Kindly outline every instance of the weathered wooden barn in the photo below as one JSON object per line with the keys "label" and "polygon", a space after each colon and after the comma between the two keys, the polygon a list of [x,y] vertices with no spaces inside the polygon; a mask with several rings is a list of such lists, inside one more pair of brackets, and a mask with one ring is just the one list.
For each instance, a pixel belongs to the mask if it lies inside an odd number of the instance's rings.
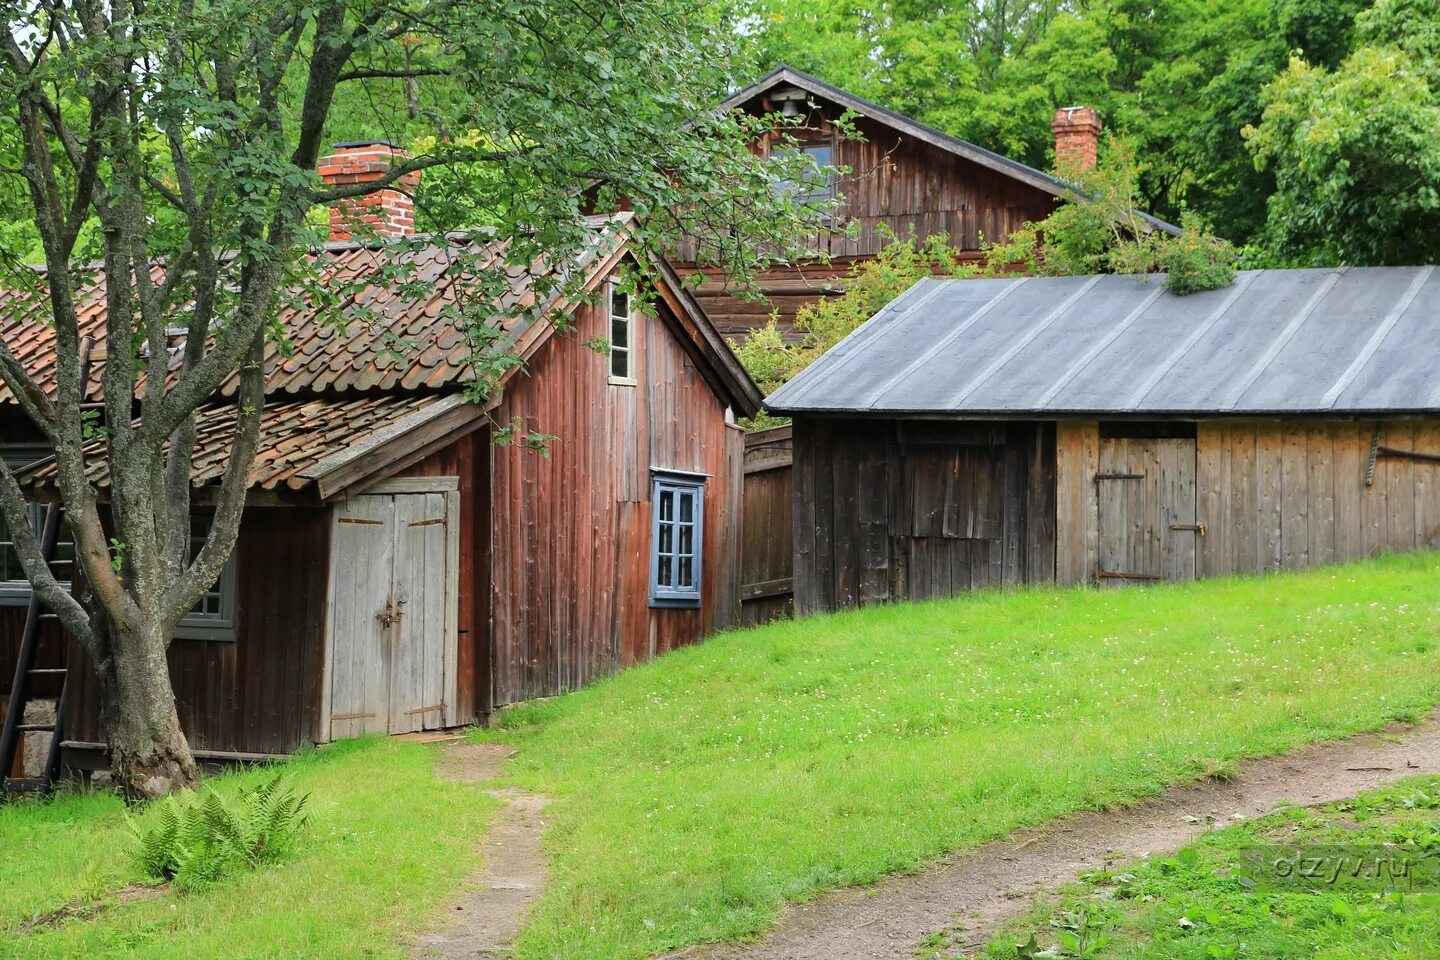
{"label": "weathered wooden barn", "polygon": [[[793,68],[783,66],[725,99],[720,106],[758,116],[781,114],[806,118],[802,126],[784,132],[799,144],[793,146],[775,131],[761,138],[753,148],[766,157],[775,149],[800,149],[821,165],[849,170],[830,183],[805,185],[805,191],[841,198],[833,219],[817,225],[813,249],[829,258],[777,267],[757,277],[751,291],[764,295],[763,301],[735,297],[717,271],[698,263],[694,244],[681,246],[673,261],[682,275],[705,274],[696,298],[723,335],[743,337],[777,312],[782,328],[789,326],[800,306],[844,291],[843,278],[853,263],[875,257],[891,237],[924,237],[945,233],[964,260],[979,260],[983,242],[1001,242],[1024,223],[1048,217],[1069,187],[1064,180],[908,118]],[[1052,122],[1059,166],[1094,166],[1102,122],[1089,107],[1069,107],[1057,111]],[[841,136],[834,123],[846,113],[863,138]],[[1154,227],[1173,233],[1175,226],[1147,217]]]}
{"label": "weathered wooden barn", "polygon": [[[594,249],[576,265],[595,301],[544,303],[542,317],[529,325],[510,322],[506,334],[526,361],[484,405],[466,399],[472,345],[444,311],[464,279],[446,250],[472,241],[451,237],[393,255],[418,258],[427,296],[373,283],[360,296],[385,321],[339,324],[316,308],[288,306],[281,316],[294,352],[269,351],[263,435],[237,549],[225,576],[178,632],[169,656],[182,726],[201,759],[287,753],[304,744],[375,731],[395,733],[470,723],[505,703],[560,693],[731,624],[739,611],[737,568],[743,438],[733,419],[758,409],[758,392],[668,266],[639,261],[628,243],[629,215],[593,219]],[[69,762],[83,767],[103,761],[97,684],[83,652],[50,634],[38,660],[40,696],[71,685],[63,735]],[[11,291],[0,324],[0,336],[42,381],[54,358],[42,301]],[[201,525],[206,497],[221,475],[233,425],[231,382],[201,415],[193,475]],[[7,694],[29,591],[0,531],[0,695]],[[336,278],[378,275],[390,248],[381,241],[336,241],[316,253],[321,274]],[[44,456],[17,405],[0,395],[0,453],[21,464]],[[547,454],[492,442],[497,428],[553,434]],[[85,291],[82,331],[103,338],[103,277]],[[329,167],[379,176],[389,163],[341,155]],[[511,267],[509,298],[534,302],[533,274]],[[654,298],[631,298],[616,281],[623,270],[643,277]],[[51,475],[43,464],[24,474],[42,499]],[[106,349],[102,340],[91,380],[96,396]]]}
{"label": "weathered wooden barn", "polygon": [[1377,553],[1440,546],[1440,272],[1428,267],[1243,271],[1231,287],[1180,297],[1165,291],[1161,278],[1112,276],[921,281],[768,400],[769,408],[793,416],[796,610],[801,613],[883,601],[947,596],[973,587],[1021,583],[1145,583],[1300,568]]}

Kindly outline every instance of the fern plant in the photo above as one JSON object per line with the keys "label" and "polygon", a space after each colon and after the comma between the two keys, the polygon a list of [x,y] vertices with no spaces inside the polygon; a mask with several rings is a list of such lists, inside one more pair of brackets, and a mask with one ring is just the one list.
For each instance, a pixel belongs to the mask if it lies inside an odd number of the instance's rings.
{"label": "fern plant", "polygon": [[279,774],[253,788],[242,790],[232,804],[210,786],[174,793],[154,803],[143,817],[126,817],[136,843],[133,855],[137,867],[147,876],[173,882],[178,889],[191,890],[204,887],[239,869],[251,868],[283,858],[297,843],[306,821],[307,795],[297,793],[285,774]]}

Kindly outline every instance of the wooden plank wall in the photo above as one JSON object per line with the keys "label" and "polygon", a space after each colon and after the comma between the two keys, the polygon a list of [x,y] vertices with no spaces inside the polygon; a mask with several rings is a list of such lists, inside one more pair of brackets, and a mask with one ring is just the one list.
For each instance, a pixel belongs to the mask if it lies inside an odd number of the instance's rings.
{"label": "wooden plank wall", "polygon": [[1055,555],[1053,434],[1047,424],[942,423],[797,418],[795,422],[795,603],[798,614],[890,601],[941,597],[983,586],[1053,580]]}
{"label": "wooden plank wall", "polygon": [[[696,642],[712,630],[734,624],[738,610],[738,545],[743,447],[743,432],[726,422],[726,410],[664,318],[651,315],[636,320],[633,355],[638,386],[609,385],[607,358],[583,344],[590,337],[604,337],[606,319],[593,307],[577,311],[575,330],[553,337],[512,384],[494,416],[499,423],[521,422],[529,429],[555,435],[548,456],[510,446],[491,448],[493,532],[492,589],[493,705],[557,694],[676,646]],[[701,610],[652,610],[648,607],[650,530],[649,473],[652,466],[710,474],[705,496],[703,603]]]}
{"label": "wooden plank wall", "polygon": [[[1247,574],[1303,568],[1396,550],[1440,547],[1440,464],[1382,457],[1377,462],[1372,487],[1363,482],[1376,422],[1248,421],[1209,421],[1197,424],[1197,520],[1206,524],[1206,534],[1197,540],[1197,576]],[[1064,585],[1087,582],[1096,571],[1098,534],[1094,477],[1099,465],[1099,428],[1095,422],[1059,423],[1057,437],[1058,506],[1057,580]],[[1433,421],[1393,421],[1381,424],[1380,445],[1440,455],[1440,423]]]}
{"label": "wooden plank wall", "polygon": [[751,626],[793,616],[794,509],[792,431],[788,425],[750,433],[745,436],[744,473],[740,572],[741,626]]}
{"label": "wooden plank wall", "polygon": [[[1198,430],[1199,492],[1198,518],[1207,524],[1207,533],[1199,542],[1198,565],[1202,576],[1298,569],[1385,552],[1440,547],[1440,464],[1381,456],[1377,461],[1371,487],[1364,483],[1375,422],[1289,422],[1261,423],[1201,423]],[[1440,455],[1440,421],[1393,421],[1380,424],[1380,446]]]}
{"label": "wooden plank wall", "polygon": [[[812,247],[834,260],[829,265],[817,263],[774,270],[756,279],[756,288],[767,300],[753,303],[731,296],[717,273],[697,265],[695,244],[683,243],[675,258],[682,273],[704,272],[707,278],[697,290],[698,300],[723,334],[744,336],[778,310],[781,325],[789,327],[799,306],[840,290],[833,278],[843,277],[851,261],[872,258],[886,244],[888,235],[926,237],[944,232],[956,247],[977,258],[982,242],[1001,242],[1026,221],[1043,220],[1057,203],[1049,193],[863,118],[857,124],[866,139],[837,141],[836,164],[851,168],[836,184],[843,201],[836,224],[856,223],[854,236],[841,229],[818,230]],[[832,105],[824,105],[814,136],[831,136],[830,122],[842,112]],[[756,145],[756,151],[765,155],[773,145],[768,137]],[[811,135],[796,133],[798,140]]]}
{"label": "wooden plank wall", "polygon": [[[325,603],[328,585],[329,527],[327,510],[297,507],[247,508],[237,549],[237,638],[233,641],[174,640],[168,653],[180,720],[193,750],[257,753],[289,753],[315,737],[319,722]],[[86,654],[72,642],[69,654],[70,677],[76,684],[67,740],[102,742],[99,684]]]}

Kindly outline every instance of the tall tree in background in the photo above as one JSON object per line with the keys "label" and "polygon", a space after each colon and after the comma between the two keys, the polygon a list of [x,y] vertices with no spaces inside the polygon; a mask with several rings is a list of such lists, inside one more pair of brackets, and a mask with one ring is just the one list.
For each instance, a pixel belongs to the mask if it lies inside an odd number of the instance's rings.
{"label": "tall tree in background", "polygon": [[[1412,78],[1425,71],[1412,50],[1380,60],[1374,52],[1350,59],[1364,49],[1409,50],[1394,38],[1380,39],[1370,0],[1071,0],[957,0],[936,5],[887,0],[741,0],[753,55],[766,67],[783,61],[947,131],[1041,168],[1053,166],[1049,120],[1055,108],[1083,103],[1098,109],[1108,129],[1124,134],[1145,166],[1139,187],[1144,209],[1178,222],[1187,210],[1200,212],[1227,240],[1256,246],[1253,256],[1281,263],[1311,255],[1325,260],[1347,247],[1297,248],[1302,217],[1285,211],[1286,200],[1266,203],[1282,180],[1292,184],[1280,193],[1296,195],[1318,184],[1295,176],[1303,149],[1278,147],[1284,103],[1323,100],[1322,86],[1355,108],[1373,96],[1385,116],[1369,118],[1373,134],[1388,125],[1398,154],[1409,149],[1404,103],[1421,92]],[[1418,38],[1428,31],[1427,4],[1379,5],[1417,11],[1405,24],[1384,12],[1402,33]],[[1242,135],[1248,125],[1267,130],[1264,146]],[[1366,227],[1379,234],[1391,231],[1384,216]],[[1288,65],[1293,53],[1309,71],[1296,74]],[[1274,230],[1275,219],[1289,220],[1296,230]],[[1309,167],[1323,158],[1312,150],[1303,162]],[[1424,110],[1413,102],[1408,111],[1417,122]],[[1335,206],[1324,216],[1340,218],[1342,207]],[[1268,104],[1273,120],[1261,128]]]}
{"label": "tall tree in background", "polygon": [[[463,204],[455,219],[508,238],[510,264],[566,263],[594,240],[581,215],[588,198],[601,210],[627,203],[641,216],[637,242],[643,251],[666,248],[682,230],[740,282],[765,261],[760,243],[782,254],[795,248],[808,226],[792,201],[770,189],[771,169],[745,149],[756,122],[710,112],[716,94],[732,86],[733,37],[699,0],[269,0],[155,0],[145,3],[31,1],[0,3],[7,24],[0,78],[0,208],[25,211],[30,227],[6,230],[5,283],[27,289],[46,309],[9,320],[53,325],[58,363],[52,379],[38,380],[0,341],[0,380],[54,449],[59,488],[93,602],[82,606],[47,569],[13,472],[0,459],[0,510],[33,588],[89,653],[103,683],[112,766],[132,795],[153,795],[195,780],[195,765],[177,720],[165,654],[178,621],[217,578],[236,541],[264,403],[263,338],[285,339],[274,318],[285,290],[326,297],[312,252],[325,238],[309,224],[312,210],[382,188],[420,169],[451,168],[457,175],[435,198]],[[197,407],[238,371],[234,440],[204,546],[192,554],[190,469]],[[338,133],[393,136],[412,145],[412,156],[369,185],[328,186],[315,176],[316,161]],[[95,256],[103,263],[107,317],[101,426],[83,414],[82,345],[76,310],[78,289],[96,278],[80,259]],[[476,296],[454,306],[454,317],[482,346],[506,266],[474,267]],[[89,477],[94,458],[109,472],[110,500],[103,508]],[[185,331],[179,360],[172,360],[171,331]],[[43,273],[18,265],[39,248]],[[432,224],[454,225],[443,211],[430,210]]]}
{"label": "tall tree in background", "polygon": [[1440,261],[1440,82],[1440,0],[1382,0],[1354,20],[1354,49],[1332,67],[1297,57],[1285,72],[1264,89],[1265,118],[1246,133],[1258,163],[1274,171],[1277,187],[1269,201],[1268,246],[1282,262],[1396,265]]}

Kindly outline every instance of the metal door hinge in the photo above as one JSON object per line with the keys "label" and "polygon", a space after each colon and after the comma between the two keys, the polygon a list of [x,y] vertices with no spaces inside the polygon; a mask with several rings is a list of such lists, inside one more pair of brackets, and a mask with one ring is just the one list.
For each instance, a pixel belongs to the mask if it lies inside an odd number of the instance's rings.
{"label": "metal door hinge", "polygon": [[1173,523],[1169,525],[1169,529],[1177,531],[1192,531],[1197,533],[1202,537],[1206,535],[1206,524],[1202,522],[1196,523]]}

